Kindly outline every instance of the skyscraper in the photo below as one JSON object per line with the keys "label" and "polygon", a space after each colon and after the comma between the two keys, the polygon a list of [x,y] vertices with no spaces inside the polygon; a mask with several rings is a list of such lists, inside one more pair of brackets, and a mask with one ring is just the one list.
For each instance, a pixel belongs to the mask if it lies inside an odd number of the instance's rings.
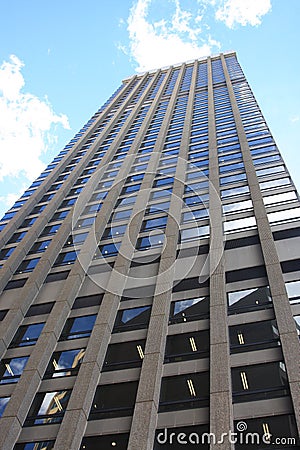
{"label": "skyscraper", "polygon": [[256,100],[233,51],[128,78],[60,153],[1,220],[0,381],[0,449],[125,449],[136,450],[194,448],[199,441],[202,448],[227,449],[251,448],[246,438],[255,434],[257,448],[295,448],[300,425],[299,360],[300,286],[300,216],[299,197]]}

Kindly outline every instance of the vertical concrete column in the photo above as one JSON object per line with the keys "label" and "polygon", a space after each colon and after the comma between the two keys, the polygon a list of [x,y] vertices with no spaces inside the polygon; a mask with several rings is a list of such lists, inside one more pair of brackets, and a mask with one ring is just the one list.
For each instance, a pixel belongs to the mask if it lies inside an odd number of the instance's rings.
{"label": "vertical concrete column", "polygon": [[[12,254],[5,262],[1,271],[0,292],[2,292],[10,278],[14,273],[21,261],[26,255],[40,234],[76,181],[89,162],[93,157],[99,145],[99,139],[103,141],[109,133],[140,87],[149,74],[145,74],[129,96],[128,100],[121,105],[112,121],[104,130],[100,138],[96,140],[87,153],[82,159],[64,182],[62,187],[56,192],[53,198],[28,231],[22,241],[22,245],[19,245]],[[68,157],[68,159],[59,165],[57,169],[47,177],[43,185],[41,193],[39,188],[30,201],[34,202],[32,206],[37,204],[40,198],[63,171],[67,164],[79,149],[82,142],[86,140],[91,133],[101,121],[103,118],[102,116],[97,121],[92,129],[79,142]],[[24,205],[24,211],[22,207],[17,216],[6,226],[3,232],[8,240],[16,230],[16,222],[19,226],[27,216],[30,211],[26,205]],[[107,162],[107,158],[112,152],[108,152],[101,163],[101,167]],[[6,329],[6,325],[1,324],[0,327]]]}
{"label": "vertical concrete column", "polygon": [[277,250],[276,248],[263,199],[244,128],[228,71],[224,55],[221,55],[222,63],[235,120],[238,135],[242,152],[245,169],[249,186],[252,201],[263,255],[272,297],[275,315],[278,327],[284,360],[290,385],[291,396],[296,416],[298,431],[300,434],[300,418],[299,414],[300,396],[300,353],[299,340],[288,297],[286,290]]}
{"label": "vertical concrete column", "polygon": [[[119,305],[120,298],[122,294],[131,262],[131,256],[128,252],[126,240],[123,238],[121,246],[103,298],[87,348],[83,362],[80,368],[68,406],[55,443],[55,450],[62,450],[69,449],[75,450],[79,449],[85,430],[94,395],[99,381],[100,375]],[[147,131],[167,83],[171,74],[171,70],[169,70],[153,101],[152,105],[136,138],[128,155],[135,155]],[[147,203],[149,193],[148,188],[152,184],[158,162],[158,154],[154,148],[148,167],[151,165],[152,172],[150,177],[145,177],[138,195],[136,205]],[[140,222],[139,227],[135,227],[135,208],[132,213],[133,220],[129,222],[131,243],[134,247],[139,232]],[[133,158],[129,158],[129,163],[124,166],[124,170],[120,175],[120,179],[125,179],[131,169]],[[108,199],[107,205],[114,205],[120,193],[123,183],[119,183],[120,187],[114,201]],[[106,225],[113,208],[110,206],[109,214],[105,214],[104,227]],[[160,133],[165,134],[165,129],[162,124]],[[100,214],[103,215],[103,207]],[[98,236],[100,237],[105,228]]]}
{"label": "vertical concrete column", "polygon": [[[83,252],[83,257],[76,261],[72,267],[70,273],[57,297],[57,300],[49,316],[42,332],[36,344],[33,349],[27,364],[12,394],[9,402],[0,421],[1,432],[0,437],[0,449],[12,449],[17,440],[29,410],[31,404],[39,388],[43,376],[61,333],[74,301],[84,280],[87,270],[95,252],[95,248],[88,245],[94,240],[86,240],[87,251]],[[110,150],[110,157],[112,157],[117,149],[117,144],[125,135],[135,117],[143,103],[154,82],[154,78],[134,108],[133,114],[128,119],[124,125],[117,142],[113,144]],[[115,203],[119,195],[119,191],[112,189],[111,196],[115,196],[114,202],[106,199],[101,210],[101,215],[103,214],[107,221],[101,223],[103,232],[105,225],[109,218]],[[67,422],[67,428],[72,424],[77,424],[78,429],[80,424],[86,425],[86,418],[82,422],[82,410],[79,410],[80,415],[76,410],[77,415],[72,411],[72,420]],[[68,227],[68,232],[71,231],[69,220],[63,223],[57,235],[59,236],[64,233],[64,228]],[[88,369],[91,370],[90,366],[83,366],[82,372]],[[66,445],[59,448],[70,449],[74,447]],[[38,285],[32,292],[36,295],[38,291]],[[42,271],[46,269],[44,269],[42,265],[36,269]],[[32,282],[35,283],[34,277],[35,271],[32,274]],[[133,153],[137,149],[133,145],[132,149]],[[47,274],[51,267],[47,264]],[[93,232],[91,229],[88,238],[89,239]],[[95,335],[99,331],[95,326]],[[81,389],[76,390],[77,395]],[[91,374],[95,377],[95,371]],[[87,373],[84,379],[88,379]],[[128,171],[128,167],[124,167]]]}
{"label": "vertical concrete column", "polygon": [[[176,260],[176,255],[178,239],[178,224],[181,218],[181,200],[184,192],[187,152],[188,154],[189,134],[192,114],[197,72],[197,62],[195,62],[186,115],[175,178],[171,201],[168,220],[165,233],[166,245],[162,253],[160,262],[148,331],[145,349],[145,355],[142,367],[129,439],[128,450],[152,450],[156,427],[159,402],[160,389],[168,324],[169,311],[174,277],[174,267]],[[173,94],[177,95],[184,73],[185,65],[183,65]]]}
{"label": "vertical concrete column", "polygon": [[[210,228],[210,248],[209,252],[210,270],[210,432],[213,433],[218,441],[220,440],[222,433],[227,433],[233,429],[233,415],[231,385],[229,341],[228,334],[225,272],[223,228],[222,206],[220,198],[219,179],[219,169],[214,104],[212,70],[211,59],[208,57],[208,112],[209,134],[209,202]],[[210,447],[215,450],[224,448],[224,443],[216,443]],[[225,448],[234,448],[232,444],[227,443]]]}
{"label": "vertical concrete column", "polygon": [[[0,324],[0,357],[4,354],[14,335],[21,323],[28,309],[37,295],[56,258],[64,244],[68,236],[72,231],[72,226],[78,218],[73,214],[79,215],[82,211],[85,205],[81,200],[81,205],[74,206],[62,223],[61,227],[53,238],[47,250],[43,253],[37,266],[30,274],[25,285],[22,289],[22,300],[18,297],[6,316]],[[55,211],[95,153],[99,145],[99,139],[90,149],[83,159],[74,170],[40,217],[31,228],[28,232],[26,237],[22,240],[23,246],[16,249],[12,256],[7,262],[1,273],[1,282],[4,287],[13,272],[18,266],[26,254],[24,252],[24,245],[28,252],[34,242]],[[111,145],[110,149],[103,158],[97,172],[99,176],[96,174],[89,180],[80,196],[81,199],[86,197],[87,202],[104,172],[105,165],[112,159],[118,147],[139,110],[146,96],[144,93],[123,126],[122,130]],[[108,128],[102,136],[102,141],[107,136],[138,90],[147,76],[146,74],[138,84],[129,96],[128,100],[124,102],[124,106],[119,109],[118,113]],[[148,90],[155,83],[156,75],[150,84]],[[117,197],[116,189],[111,195]],[[106,203],[110,203],[108,198]]]}

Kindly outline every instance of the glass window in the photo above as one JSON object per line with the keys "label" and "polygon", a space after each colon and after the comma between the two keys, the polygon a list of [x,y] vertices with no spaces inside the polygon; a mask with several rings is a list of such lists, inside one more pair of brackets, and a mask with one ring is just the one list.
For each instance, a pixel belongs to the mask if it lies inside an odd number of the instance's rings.
{"label": "glass window", "polygon": [[161,213],[162,211],[167,212],[168,212],[170,205],[170,201],[164,201],[166,202],[156,203],[147,208],[146,213],[149,214]]}
{"label": "glass window", "polygon": [[16,273],[24,273],[33,271],[40,259],[41,258],[32,258],[34,259],[26,260],[22,261],[17,270]]}
{"label": "glass window", "polygon": [[63,390],[65,391],[60,391],[40,393],[37,394],[31,406],[27,417],[24,426],[42,425],[45,424],[61,423],[71,394],[71,390]]}
{"label": "glass window", "polygon": [[210,227],[207,225],[203,226],[200,226],[181,230],[181,242],[194,240],[204,236],[208,236],[209,234]]}
{"label": "glass window", "polygon": [[285,284],[289,299],[290,304],[300,304],[300,282],[299,280],[297,281],[288,282]]}
{"label": "glass window", "polygon": [[12,254],[16,247],[12,247],[10,248],[4,249],[0,251],[0,260],[3,260],[9,258],[10,255]]}
{"label": "glass window", "polygon": [[30,317],[38,315],[47,314],[49,314],[51,311],[54,305],[54,302],[48,302],[46,303],[45,303],[34,305],[31,306],[25,316],[26,317]]}
{"label": "glass window", "polygon": [[173,184],[174,180],[175,179],[170,177],[168,178],[161,178],[154,181],[153,186],[154,187],[165,186],[163,185]]}
{"label": "glass window", "polygon": [[24,325],[20,326],[13,339],[10,345],[10,348],[18,347],[35,345],[40,335],[45,324],[44,321],[43,323],[39,323],[27,325]]}
{"label": "glass window", "polygon": [[55,442],[56,441],[50,440],[52,441],[46,440],[48,441],[37,441],[33,442],[16,444],[14,448],[14,450],[53,450]]}
{"label": "glass window", "polygon": [[197,209],[190,211],[184,212],[182,215],[182,222],[186,222],[196,220],[205,219],[209,217],[209,214],[208,209],[204,208],[202,209]]}
{"label": "glass window", "polygon": [[155,233],[148,236],[138,238],[136,246],[136,250],[143,251],[144,251],[155,248],[160,247],[164,244],[165,236],[163,232],[156,232],[158,233],[152,232]]}
{"label": "glass window", "polygon": [[109,345],[107,351],[102,369],[102,371],[108,371],[126,369],[136,367],[140,367],[144,358],[145,340],[141,340],[137,341],[132,341]]}
{"label": "glass window", "polygon": [[295,191],[289,191],[291,192],[281,193],[283,194],[270,195],[263,198],[263,201],[266,206],[269,205],[278,203],[282,203],[292,201],[297,199],[297,197]]}
{"label": "glass window", "polygon": [[141,231],[163,228],[163,230],[166,226],[168,217],[166,216],[162,216],[164,217],[157,217],[159,218],[145,220],[142,225]]}
{"label": "glass window", "polygon": [[8,244],[19,242],[21,241],[26,234],[27,232],[25,231],[23,232],[14,233],[12,237],[8,242]]}
{"label": "glass window", "polygon": [[29,357],[25,356],[26,357],[21,357],[9,358],[3,359],[0,363],[0,384],[14,383],[18,381],[25,367]]}
{"label": "glass window", "polygon": [[0,310],[0,321],[2,321],[5,317],[8,311],[9,310]]}
{"label": "glass window", "polygon": [[127,450],[129,437],[129,434],[123,434],[115,433],[112,435],[106,435],[96,436],[84,437],[81,445],[80,450],[110,449],[115,447],[119,450]]}
{"label": "glass window", "polygon": [[118,312],[114,326],[113,332],[118,332],[129,331],[138,329],[147,328],[150,318],[151,306],[143,306],[145,307],[140,307],[122,310]]}
{"label": "glass window", "polygon": [[246,175],[245,173],[241,173],[239,174],[229,176],[221,177],[220,178],[220,185],[228,184],[229,183],[233,183],[238,181],[242,181],[246,180]]}
{"label": "glass window", "polygon": [[223,208],[223,213],[227,214],[231,214],[236,212],[240,212],[240,211],[249,209],[253,208],[253,204],[251,200],[247,200],[245,201],[231,203],[223,205],[222,210]]}
{"label": "glass window", "polygon": [[233,292],[228,293],[228,310],[229,314],[233,314],[241,312],[251,311],[268,308],[272,306],[272,300],[270,292],[269,287],[262,287],[258,288],[249,289]]}
{"label": "glass window", "polygon": [[64,327],[61,335],[60,340],[65,340],[82,338],[89,337],[93,328],[97,314],[83,316],[72,318],[67,319],[66,323]]}
{"label": "glass window", "polygon": [[45,236],[55,234],[58,230],[59,229],[61,224],[55,224],[57,225],[49,226],[45,227],[44,231],[42,232],[41,236]]}
{"label": "glass window", "polygon": [[[122,242],[114,242],[116,243],[107,244],[99,246],[99,250],[101,253],[103,257],[105,257],[116,256],[119,250],[121,243]],[[97,258],[99,255],[96,253],[95,257]]]}
{"label": "glass window", "polygon": [[121,192],[121,195],[124,195],[128,193],[134,192],[139,190],[141,186],[141,184],[133,184],[135,185],[131,185],[123,188]]}
{"label": "glass window", "polygon": [[53,378],[60,377],[73,376],[77,374],[85,354],[85,348],[81,348],[79,349],[75,349],[62,351],[58,351],[53,354],[46,370],[44,378]]}
{"label": "glass window", "polygon": [[51,242],[50,238],[49,240],[42,241],[40,242],[36,242],[32,247],[29,253],[36,253],[43,252],[47,249]]}
{"label": "glass window", "polygon": [[209,372],[201,372],[199,373],[194,373],[162,378],[160,397],[159,412],[182,410],[192,408],[207,407],[209,403]]}
{"label": "glass window", "polygon": [[115,221],[129,219],[131,215],[132,211],[132,209],[128,209],[126,210],[116,211],[112,214],[111,219],[113,221]]}
{"label": "glass window", "polygon": [[71,310],[75,309],[79,309],[89,307],[98,306],[101,304],[103,297],[104,294],[93,294],[95,295],[81,296],[76,298]]}
{"label": "glass window", "polygon": [[194,359],[203,358],[209,356],[209,330],[202,331],[172,335],[167,336],[166,348],[165,353],[165,363],[175,362]]}
{"label": "glass window", "polygon": [[276,173],[284,172],[285,170],[284,166],[272,166],[274,167],[270,167],[263,169],[256,170],[256,173],[258,177],[260,177],[273,174]]}
{"label": "glass window", "polygon": [[106,418],[129,416],[133,414],[133,413],[138,385],[138,381],[132,381],[134,382],[129,382],[98,386],[93,401],[92,406],[88,420],[96,420]]}
{"label": "glass window", "polygon": [[78,244],[83,243],[88,235],[87,231],[86,233],[81,233],[70,235],[67,240],[64,246],[64,247],[68,247],[69,246]]}
{"label": "glass window", "polygon": [[290,179],[288,178],[280,178],[282,179],[277,179],[259,183],[261,190],[277,187],[287,185],[291,184],[290,183]]}
{"label": "glass window", "polygon": [[71,251],[69,252],[61,253],[57,258],[54,264],[54,267],[57,266],[74,263],[77,257],[77,252],[75,251]]}
{"label": "glass window", "polygon": [[241,186],[243,187],[239,187],[223,190],[221,192],[221,198],[224,198],[239,195],[249,193],[249,187],[247,186]]}
{"label": "glass window", "polygon": [[299,218],[300,214],[300,208],[293,208],[291,209],[287,209],[270,213],[267,213],[267,216],[270,223],[277,222],[282,222],[282,223],[291,221]]}
{"label": "glass window", "polygon": [[1,418],[3,414],[7,404],[9,402],[10,398],[11,397],[0,397],[0,418]]}
{"label": "glass window", "polygon": [[88,227],[92,226],[95,220],[95,217],[87,217],[89,218],[80,219],[77,223],[77,228],[81,228]]}
{"label": "glass window", "polygon": [[106,228],[101,239],[111,239],[115,237],[124,235],[127,225],[126,223],[125,225],[113,226]]}
{"label": "glass window", "polygon": [[286,369],[283,362],[271,362],[273,363],[268,363],[232,368],[232,377],[233,403],[240,402],[273,398],[289,395]]}
{"label": "glass window", "polygon": [[272,321],[266,321],[251,323],[245,323],[229,327],[230,347],[231,353],[235,353],[269,348],[280,345],[278,329],[276,323],[273,319]]}
{"label": "glass window", "polygon": [[224,232],[227,233],[233,232],[242,229],[247,229],[251,228],[256,227],[256,220],[254,216],[250,216],[252,217],[248,217],[240,219],[229,221],[224,222]]}
{"label": "glass window", "polygon": [[207,318],[209,314],[209,297],[204,296],[202,297],[194,298],[176,301],[171,303],[170,318],[170,323],[179,323],[197,320]]}

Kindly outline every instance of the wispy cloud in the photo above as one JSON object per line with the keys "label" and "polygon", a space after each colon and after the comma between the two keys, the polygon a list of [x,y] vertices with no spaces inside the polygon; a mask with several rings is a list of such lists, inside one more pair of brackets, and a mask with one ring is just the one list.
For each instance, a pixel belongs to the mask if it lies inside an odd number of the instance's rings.
{"label": "wispy cloud", "polygon": [[[179,0],[171,0],[167,2],[169,12],[161,20],[154,20],[150,12],[150,8],[156,0],[135,0],[127,22],[130,44],[127,53],[137,64],[137,71],[144,71],[188,60],[196,59],[220,51],[221,45],[209,32],[212,21],[224,22],[227,27],[233,28],[237,25],[247,26],[245,25],[255,26],[260,24],[262,17],[271,10],[271,0],[196,0],[191,10],[183,9]],[[119,45],[119,49],[125,52],[125,48]]]}
{"label": "wispy cloud", "polygon": [[67,129],[69,128],[68,118],[64,115],[58,115],[53,111],[52,107],[47,98],[41,99],[34,95],[22,91],[25,85],[25,81],[21,71],[24,65],[17,56],[11,55],[9,61],[4,61],[0,67],[0,180],[1,182],[6,177],[13,177],[24,176],[30,181],[37,176],[44,169],[44,164],[41,159],[41,156],[56,139],[54,126],[60,125]]}
{"label": "wispy cloud", "polygon": [[186,60],[198,58],[210,54],[214,49],[218,49],[220,44],[208,35],[204,38],[201,34],[201,16],[197,15],[196,17],[188,11],[182,9],[178,0],[174,0],[175,11],[170,18],[151,22],[148,16],[151,0],[138,0],[131,9],[128,21],[128,29],[130,41],[130,55],[138,64],[137,71],[144,71]]}
{"label": "wispy cloud", "polygon": [[234,28],[235,24],[245,26],[247,25],[256,26],[261,24],[261,18],[266,14],[271,11],[271,0],[224,0],[219,3],[215,15],[216,19],[221,21],[225,23],[229,28]]}
{"label": "wispy cloud", "polygon": [[300,116],[298,115],[291,117],[290,120],[292,123],[295,123],[299,121],[300,120]]}

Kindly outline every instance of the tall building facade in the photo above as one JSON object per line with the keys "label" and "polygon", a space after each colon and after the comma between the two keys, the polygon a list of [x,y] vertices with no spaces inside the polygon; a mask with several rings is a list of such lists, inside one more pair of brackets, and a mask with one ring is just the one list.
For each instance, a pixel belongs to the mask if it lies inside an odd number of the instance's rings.
{"label": "tall building facade", "polygon": [[6,214],[1,221],[0,378],[0,448],[6,450],[34,449],[45,450],[111,449],[148,450],[192,448],[235,449],[254,448],[299,448],[296,441],[300,426],[299,360],[300,294],[300,208],[298,195],[269,129],[234,52],[223,54],[131,77],[123,81],[122,85],[60,153]]}

